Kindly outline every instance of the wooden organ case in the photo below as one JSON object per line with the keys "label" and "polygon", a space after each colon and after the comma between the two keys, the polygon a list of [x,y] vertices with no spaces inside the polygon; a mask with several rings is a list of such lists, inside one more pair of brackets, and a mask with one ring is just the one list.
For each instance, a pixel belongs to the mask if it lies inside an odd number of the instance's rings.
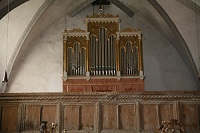
{"label": "wooden organ case", "polygon": [[142,32],[131,28],[127,28],[123,30],[120,30],[120,20],[118,16],[114,16],[110,14],[104,15],[100,15],[95,14],[86,17],[85,22],[87,27],[87,31],[82,30],[78,28],[71,30],[65,30],[63,36],[63,92],[137,92],[144,91],[144,79],[142,51]]}

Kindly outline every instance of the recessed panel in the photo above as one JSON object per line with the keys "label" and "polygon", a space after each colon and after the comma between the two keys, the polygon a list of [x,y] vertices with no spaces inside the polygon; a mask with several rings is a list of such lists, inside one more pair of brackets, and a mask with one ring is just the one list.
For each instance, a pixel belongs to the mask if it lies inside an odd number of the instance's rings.
{"label": "recessed panel", "polygon": [[17,131],[17,127],[18,111],[18,107],[16,106],[3,106],[2,111],[2,131],[4,132],[8,132]]}
{"label": "recessed panel", "polygon": [[165,121],[169,122],[170,120],[174,118],[173,109],[173,105],[171,104],[162,104],[164,105],[159,105],[160,111],[159,109],[160,113],[159,111],[160,115],[160,123],[161,121]]}
{"label": "recessed panel", "polygon": [[153,128],[157,126],[158,124],[157,112],[156,105],[155,105],[145,104],[147,105],[143,105],[142,108],[141,116],[143,124],[141,124],[141,126],[142,130],[147,131],[153,131]]}
{"label": "recessed panel", "polygon": [[119,126],[120,130],[129,130],[134,131],[136,130],[135,119],[136,121],[135,116],[136,118],[135,113],[135,105],[133,104],[129,104],[127,105],[120,105],[119,108]]}
{"label": "recessed panel", "polygon": [[103,117],[103,130],[117,129],[117,122],[118,124],[117,117],[117,105],[108,104],[104,104],[103,106],[102,104],[102,109],[103,115],[102,113]]}
{"label": "recessed panel", "polygon": [[196,132],[199,128],[199,123],[198,125],[200,117],[198,113],[198,105],[194,105],[196,104],[192,105],[181,105],[180,114],[180,122],[187,131],[190,132],[194,130],[196,130]]}
{"label": "recessed panel", "polygon": [[90,105],[92,106],[88,105],[83,105],[81,108],[81,129],[84,130],[94,130],[94,120],[95,118],[94,115],[95,117],[94,106]]}
{"label": "recessed panel", "polygon": [[71,130],[78,130],[80,129],[80,125],[79,120],[80,122],[79,118],[79,114],[80,106],[76,105],[67,105],[66,107],[65,105],[64,112],[64,129],[66,129],[70,131]]}

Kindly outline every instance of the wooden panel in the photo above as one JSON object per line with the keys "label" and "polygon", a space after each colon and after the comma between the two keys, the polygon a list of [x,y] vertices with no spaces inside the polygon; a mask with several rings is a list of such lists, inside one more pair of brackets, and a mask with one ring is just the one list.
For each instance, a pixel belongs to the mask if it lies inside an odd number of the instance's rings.
{"label": "wooden panel", "polygon": [[198,112],[198,105],[181,105],[180,116],[181,121],[180,119],[180,121],[184,128],[188,131],[198,130],[199,128],[199,123],[198,125],[200,117],[200,116],[197,115],[199,115]]}
{"label": "wooden panel", "polygon": [[[160,122],[163,121],[165,121],[170,122],[168,121],[174,118],[173,111],[173,105],[171,104],[163,104],[159,106],[160,108],[159,112],[160,116]],[[160,124],[162,123],[158,123]]]}
{"label": "wooden panel", "polygon": [[134,131],[136,130],[135,119],[135,105],[133,104],[131,105],[120,105],[119,108],[119,127],[121,131],[121,129],[124,130],[130,130]]}
{"label": "wooden panel", "polygon": [[143,124],[141,124],[141,128],[145,131],[153,131],[153,128],[158,125],[157,111],[156,107],[157,106],[152,104],[152,105],[145,104],[147,105],[143,105],[142,108],[142,113],[141,115]]}
{"label": "wooden panel", "polygon": [[117,129],[117,121],[118,123],[117,118],[117,107],[116,105],[108,104],[104,104],[103,106],[102,104],[103,118],[103,130]]}
{"label": "wooden panel", "polygon": [[66,129],[70,131],[71,130],[79,130],[80,126],[79,123],[80,122],[79,118],[79,114],[80,106],[74,105],[67,105],[66,107],[65,105],[64,114],[64,129]]}
{"label": "wooden panel", "polygon": [[36,131],[37,130],[38,132],[40,125],[40,113],[41,107],[39,106],[26,106],[26,110],[25,121],[25,130],[32,130]]}
{"label": "wooden panel", "polygon": [[14,106],[3,106],[2,113],[2,131],[5,132],[10,132],[17,131],[17,127],[18,111],[18,106],[14,105],[16,106],[12,105]]}
{"label": "wooden panel", "polygon": [[113,79],[91,79],[88,81],[84,79],[68,79],[67,81],[63,81],[63,92],[117,92],[140,92],[144,91],[144,80],[139,79],[135,78],[123,78],[119,80],[115,79],[111,78]]}
{"label": "wooden panel", "polygon": [[94,118],[95,113],[94,110],[94,106],[90,105],[92,106],[87,105],[86,106],[82,106],[81,117],[81,122],[82,120],[81,125],[81,129],[86,130],[94,130],[94,120],[95,116]]}
{"label": "wooden panel", "polygon": [[56,106],[52,106],[54,105],[50,106],[43,106],[42,121],[47,121],[48,123],[47,122],[47,127],[50,128],[52,123],[55,123],[56,121]]}
{"label": "wooden panel", "polygon": [[2,131],[2,118],[3,108],[4,107],[0,106],[0,131]]}

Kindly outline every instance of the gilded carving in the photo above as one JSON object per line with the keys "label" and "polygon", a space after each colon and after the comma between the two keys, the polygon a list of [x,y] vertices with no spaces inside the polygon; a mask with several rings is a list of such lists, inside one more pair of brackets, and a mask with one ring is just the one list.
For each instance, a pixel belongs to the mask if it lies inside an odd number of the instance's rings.
{"label": "gilded carving", "polygon": [[87,15],[86,18],[119,18],[119,16],[118,15],[114,16],[113,14],[93,14],[90,16]]}
{"label": "gilded carving", "polygon": [[141,33],[141,30],[139,28],[138,30],[131,28],[124,28],[126,29],[122,29],[121,32],[136,32],[140,31]]}
{"label": "gilded carving", "polygon": [[82,30],[79,28],[74,28],[74,29],[67,31],[70,33],[74,32],[78,32],[85,33],[87,31]]}

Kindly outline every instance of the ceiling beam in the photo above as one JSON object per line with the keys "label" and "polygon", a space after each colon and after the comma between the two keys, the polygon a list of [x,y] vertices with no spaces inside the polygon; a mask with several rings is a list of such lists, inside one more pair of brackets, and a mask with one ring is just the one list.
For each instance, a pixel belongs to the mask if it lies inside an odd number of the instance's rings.
{"label": "ceiling beam", "polygon": [[123,11],[130,17],[134,16],[134,12],[131,10],[125,5],[118,0],[107,0],[109,1],[115,5],[116,6]]}
{"label": "ceiling beam", "polygon": [[91,5],[94,0],[87,0],[79,4],[79,6],[78,6],[72,10],[69,14],[70,17],[73,17],[77,14],[83,10],[88,6]]}

